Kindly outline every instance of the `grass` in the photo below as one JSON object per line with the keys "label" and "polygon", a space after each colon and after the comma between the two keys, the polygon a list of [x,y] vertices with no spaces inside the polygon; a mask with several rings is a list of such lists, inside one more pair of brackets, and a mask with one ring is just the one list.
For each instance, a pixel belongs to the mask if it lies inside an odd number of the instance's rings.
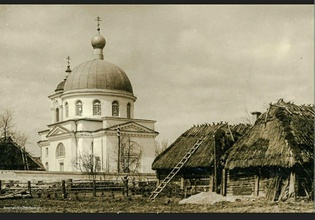
{"label": "grass", "polygon": [[235,202],[218,202],[212,205],[208,204],[204,204],[200,205],[196,204],[177,204],[182,199],[178,198],[158,197],[152,203],[147,197],[135,196],[134,195],[127,197],[117,194],[114,199],[109,195],[92,197],[91,194],[85,193],[76,197],[70,194],[67,199],[57,198],[38,198],[10,199],[0,200],[0,213],[315,213],[314,202],[303,200],[299,201],[277,202],[269,202],[263,199],[253,201],[251,200],[239,200]]}

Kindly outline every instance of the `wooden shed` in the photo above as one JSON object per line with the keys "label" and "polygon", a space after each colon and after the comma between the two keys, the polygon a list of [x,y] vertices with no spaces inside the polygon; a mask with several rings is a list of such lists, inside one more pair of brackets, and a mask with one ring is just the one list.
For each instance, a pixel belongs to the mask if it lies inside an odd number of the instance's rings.
{"label": "wooden shed", "polygon": [[35,157],[34,157],[23,148],[16,143],[9,137],[5,138],[1,138],[0,141],[0,170],[45,170],[45,169],[40,161]]}
{"label": "wooden shed", "polygon": [[[173,179],[175,181],[180,181],[182,189],[187,181],[193,184],[191,180],[199,180],[199,185],[205,185],[213,191],[219,192],[221,189],[221,175],[222,165],[220,162],[220,157],[225,151],[231,147],[233,143],[249,129],[250,125],[246,124],[231,125],[221,122],[218,123],[195,125],[186,131],[173,142],[169,147],[156,157],[152,165],[152,169],[156,171],[157,177],[160,180],[164,179],[185,155],[201,137],[205,137],[205,139],[180,170]],[[204,183],[203,179],[208,179]]]}
{"label": "wooden shed", "polygon": [[225,162],[226,178],[226,191],[227,195],[242,195],[261,196],[273,201],[282,201],[291,197],[302,196],[306,196],[313,197],[314,177],[314,105],[297,105],[293,103],[280,100],[273,104],[271,103],[266,111],[258,117],[255,123],[247,133],[242,137],[224,154],[222,158]]}

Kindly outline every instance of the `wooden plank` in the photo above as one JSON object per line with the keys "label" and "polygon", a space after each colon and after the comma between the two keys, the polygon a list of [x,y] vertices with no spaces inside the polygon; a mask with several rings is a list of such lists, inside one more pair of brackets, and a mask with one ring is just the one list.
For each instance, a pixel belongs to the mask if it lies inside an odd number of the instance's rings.
{"label": "wooden plank", "polygon": [[259,175],[256,175],[255,178],[255,184],[254,191],[254,195],[257,196],[259,195]]}
{"label": "wooden plank", "polygon": [[248,187],[244,186],[242,187],[237,187],[233,188],[233,195],[252,195],[253,191],[253,188],[252,187]]}

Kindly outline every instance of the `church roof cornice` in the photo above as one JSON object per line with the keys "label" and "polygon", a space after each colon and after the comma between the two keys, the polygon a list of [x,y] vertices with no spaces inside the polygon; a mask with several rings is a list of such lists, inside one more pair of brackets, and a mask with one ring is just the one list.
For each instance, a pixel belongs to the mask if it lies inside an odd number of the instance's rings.
{"label": "church roof cornice", "polygon": [[71,119],[67,120],[54,123],[48,125],[48,127],[59,125],[67,122],[71,122],[84,121],[88,121],[99,122],[103,122],[103,120],[101,119],[89,118],[83,117],[85,118],[79,118]]}
{"label": "church roof cornice", "polygon": [[79,90],[74,90],[66,91],[62,93],[61,98],[66,98],[80,95],[81,96],[98,95],[102,95],[120,97],[129,98],[133,100],[134,101],[136,101],[137,97],[127,92],[123,91],[114,90],[100,89],[77,89]]}

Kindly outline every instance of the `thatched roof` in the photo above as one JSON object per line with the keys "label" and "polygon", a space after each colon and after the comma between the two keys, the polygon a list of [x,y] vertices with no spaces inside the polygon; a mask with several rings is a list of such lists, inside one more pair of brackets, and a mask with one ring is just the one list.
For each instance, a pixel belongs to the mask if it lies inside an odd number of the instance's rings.
{"label": "thatched roof", "polygon": [[[228,125],[227,123],[219,122],[221,123],[205,124],[199,125],[195,125],[186,131],[180,136],[167,148],[161,154],[157,156],[153,162],[152,167],[153,170],[160,169],[173,169],[176,165],[183,157],[193,146],[200,137],[205,136],[207,137],[194,153],[183,167],[183,169],[188,168],[209,168],[213,164],[214,142],[214,138],[213,136],[216,131],[216,139],[225,138],[227,145],[232,145],[232,139],[237,139],[243,133],[249,128],[249,125],[242,124],[236,125]],[[230,129],[232,132],[233,138],[230,133]]]}
{"label": "thatched roof", "polygon": [[270,166],[291,167],[298,164],[313,163],[314,159],[314,105],[297,105],[290,102],[284,102],[282,98],[279,101],[273,104],[271,103],[267,111],[260,115],[257,119],[253,127],[230,148],[226,153],[226,160],[225,167],[229,169],[240,168]]}
{"label": "thatched roof", "polygon": [[[13,141],[11,137],[6,137],[8,138],[0,138],[0,169],[3,170],[23,170],[25,169],[26,161],[29,170],[45,170],[44,166],[42,164],[38,158],[34,157],[28,152],[23,148]],[[25,157],[22,156],[24,155]]]}

